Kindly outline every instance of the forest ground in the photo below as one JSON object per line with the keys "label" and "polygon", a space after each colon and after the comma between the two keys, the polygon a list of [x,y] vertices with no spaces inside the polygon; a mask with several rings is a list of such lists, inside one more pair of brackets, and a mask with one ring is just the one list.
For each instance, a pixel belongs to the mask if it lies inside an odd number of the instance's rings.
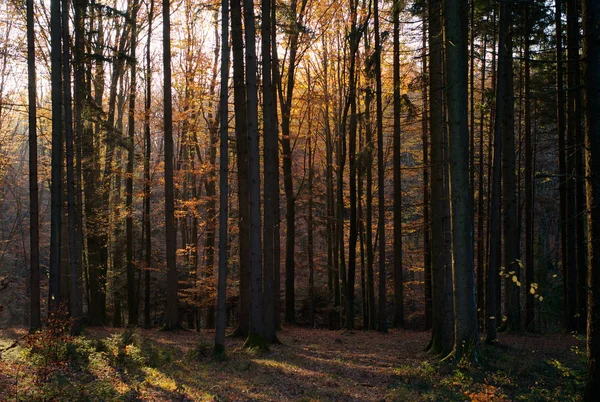
{"label": "forest ground", "polygon": [[393,330],[388,334],[362,331],[332,331],[291,327],[278,333],[282,344],[272,346],[268,352],[242,349],[243,339],[227,338],[225,358],[213,355],[213,332],[204,330],[199,333],[190,331],[161,332],[156,330],[86,329],[85,336],[73,338],[61,334],[54,336],[46,332],[27,339],[25,329],[0,329],[0,351],[12,345],[11,349],[0,353],[0,400],[33,401],[37,400],[76,401],[98,400],[195,401],[437,401],[579,400],[583,387],[585,363],[585,346],[583,338],[570,334],[521,335],[501,334],[499,344],[492,346],[482,345],[483,364],[449,364],[423,351],[430,337],[429,332]]}

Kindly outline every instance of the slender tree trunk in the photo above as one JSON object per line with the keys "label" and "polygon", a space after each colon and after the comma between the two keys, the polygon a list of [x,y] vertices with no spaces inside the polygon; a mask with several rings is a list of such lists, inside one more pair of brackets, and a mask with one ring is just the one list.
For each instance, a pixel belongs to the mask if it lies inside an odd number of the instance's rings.
{"label": "slender tree trunk", "polygon": [[29,169],[30,222],[30,332],[41,329],[40,282],[39,228],[38,170],[37,155],[37,110],[35,48],[34,9],[34,0],[27,0],[26,6],[27,28],[27,55],[28,77],[28,97]]}
{"label": "slender tree trunk", "polygon": [[566,252],[567,258],[565,275],[566,281],[565,308],[566,306],[565,329],[572,332],[577,329],[577,247],[576,184],[576,146],[577,136],[580,124],[578,106],[576,101],[578,90],[579,51],[578,34],[578,13],[576,0],[567,0],[567,95],[567,124],[565,157],[566,161],[566,239],[567,247]]}
{"label": "slender tree trunk", "polygon": [[524,107],[525,133],[525,179],[524,183],[525,187],[525,234],[525,329],[532,332],[534,321],[534,299],[533,294],[530,290],[534,279],[533,233],[534,229],[534,209],[533,157],[531,123],[531,112],[530,63],[530,16],[529,5],[525,4],[525,46],[524,50],[525,66],[525,103]]}
{"label": "slender tree trunk", "polygon": [[131,69],[128,120],[128,128],[127,147],[128,157],[127,161],[126,198],[126,255],[127,277],[128,309],[128,322],[130,326],[138,326],[138,305],[136,296],[135,279],[135,270],[133,258],[133,186],[134,152],[135,120],[135,105],[137,86],[136,78],[137,74],[136,46],[137,42],[137,20],[138,4],[135,0],[132,7],[131,20],[131,46],[130,57]]}
{"label": "slender tree trunk", "polygon": [[479,147],[479,167],[478,180],[479,190],[478,194],[477,247],[477,304],[479,321],[479,325],[483,330],[486,321],[485,290],[484,280],[485,276],[484,246],[485,242],[484,231],[484,222],[486,218],[484,207],[484,196],[485,192],[484,181],[484,144],[485,96],[487,41],[487,35],[485,35],[483,42],[481,76],[481,96],[479,130],[480,134]]}
{"label": "slender tree trunk", "polygon": [[468,159],[469,147],[469,135],[467,115],[467,51],[468,19],[466,11],[467,0],[446,0],[445,5],[446,55],[446,69],[448,80],[446,88],[448,111],[450,177],[450,191],[452,215],[451,225],[452,229],[452,257],[453,262],[455,330],[454,355],[459,358],[466,353],[475,353],[475,360],[479,341],[475,295],[473,256],[473,219],[471,198],[469,194],[469,179],[468,166],[463,162]]}
{"label": "slender tree trunk", "polygon": [[567,188],[565,146],[566,125],[565,118],[565,96],[563,80],[562,18],[561,4],[561,0],[555,0],[555,22],[556,44],[556,80],[557,122],[559,157],[559,175],[560,179],[559,183],[560,213],[559,217],[560,225],[561,265],[562,265],[563,287],[562,291],[564,308],[563,315],[565,319],[565,328],[567,313],[566,307],[567,295],[567,265],[568,267],[567,250]]}
{"label": "slender tree trunk", "polygon": [[501,121],[499,115],[497,118],[502,126],[502,197],[504,209],[503,214],[504,262],[506,269],[505,293],[506,319],[502,325],[503,329],[521,331],[521,314],[520,291],[521,271],[519,259],[520,255],[520,234],[518,228],[518,207],[517,203],[515,149],[514,116],[514,100],[512,42],[512,16],[508,10],[507,36],[505,44],[506,50],[505,59],[506,78],[504,82],[505,87],[504,94],[504,112]]}
{"label": "slender tree trunk", "polygon": [[451,270],[449,248],[446,223],[449,219],[449,204],[444,189],[447,185],[444,136],[444,108],[443,52],[443,37],[441,11],[442,2],[438,0],[430,0],[428,4],[429,24],[429,69],[431,156],[431,232],[432,318],[432,338],[428,349],[443,356],[451,352],[454,340],[454,329],[452,283],[448,279],[447,273]]}
{"label": "slender tree trunk", "polygon": [[592,0],[583,0],[583,58],[586,62],[584,73],[586,108],[585,118],[586,122],[585,131],[587,189],[589,256],[588,264],[587,291],[587,382],[584,395],[584,401],[589,402],[596,400],[600,392],[600,383],[598,379],[600,375],[600,332],[598,328],[600,321],[599,315],[600,299],[600,253],[600,197],[600,123],[600,3]]}
{"label": "slender tree trunk", "polygon": [[400,328],[404,326],[404,310],[403,291],[404,283],[403,279],[402,250],[402,196],[401,173],[401,96],[400,67],[400,3],[396,2],[393,6],[393,83],[393,100],[394,110],[393,133],[393,166],[394,188],[394,237],[393,241],[394,247],[394,319],[393,323],[394,327]]}
{"label": "slender tree trunk", "polygon": [[309,136],[307,145],[308,157],[308,207],[307,230],[308,234],[307,245],[307,251],[309,270],[309,304],[310,302],[309,318],[310,326],[314,328],[315,322],[315,282],[314,245],[313,220],[313,192],[314,170],[313,164],[314,154],[311,135]]}
{"label": "slender tree trunk", "polygon": [[229,0],[222,0],[221,7],[221,75],[220,98],[220,181],[219,190],[220,194],[219,217],[219,262],[217,308],[217,315],[215,337],[215,352],[224,352],[226,316],[227,267],[228,225],[228,178],[229,168],[228,125],[228,88],[229,66],[229,30],[228,26],[229,16]]}
{"label": "slender tree trunk", "polygon": [[68,246],[69,264],[69,289],[71,324],[71,335],[79,335],[81,328],[81,322],[83,314],[81,284],[81,273],[77,237],[78,208],[75,204],[75,195],[76,189],[74,165],[74,149],[73,116],[71,89],[71,66],[69,23],[69,0],[62,0],[62,14],[63,50],[64,117],[66,146],[68,225],[68,234],[69,242]]}
{"label": "slender tree trunk", "polygon": [[[429,107],[428,94],[427,41],[428,24],[425,17],[422,35],[422,51],[421,55],[422,67],[422,90],[423,108],[422,125],[423,147],[423,219],[424,229],[423,234],[424,240],[423,244],[424,250],[424,261],[425,289],[424,293],[425,299],[425,328],[428,330],[432,328],[432,295],[431,248],[430,213],[430,177],[429,154],[429,124],[428,105]],[[424,12],[424,16],[427,17],[428,13]]]}
{"label": "slender tree trunk", "polygon": [[510,72],[507,68],[507,54],[508,50],[506,46],[511,17],[511,10],[508,4],[500,4],[500,14],[498,50],[498,75],[496,81],[496,106],[494,120],[493,164],[492,171],[490,203],[489,246],[489,263],[487,275],[486,294],[486,303],[487,309],[486,313],[487,329],[486,342],[490,343],[495,341],[497,335],[498,319],[500,314],[497,301],[498,294],[497,289],[501,286],[498,279],[499,273],[500,251],[500,209],[501,166],[503,122],[505,118],[507,97],[505,96],[507,76]]}
{"label": "slender tree trunk", "polygon": [[255,48],[255,23],[254,6],[252,0],[244,0],[244,19],[246,50],[245,54],[246,68],[247,112],[248,146],[249,207],[250,232],[250,243],[249,256],[250,272],[251,312],[250,331],[246,343],[246,347],[255,347],[266,348],[265,330],[264,321],[265,315],[263,299],[262,272],[262,252],[260,190],[260,172],[259,149],[257,80],[257,60]]}
{"label": "slender tree trunk", "polygon": [[376,104],[377,147],[378,192],[378,196],[379,204],[378,208],[379,220],[378,224],[379,246],[379,317],[378,330],[383,333],[387,332],[387,321],[386,306],[387,302],[386,293],[386,259],[385,248],[386,244],[385,235],[385,207],[384,176],[385,172],[384,167],[383,142],[383,116],[382,93],[381,70],[381,47],[379,20],[379,6],[376,0],[373,5],[374,9],[375,51]]}
{"label": "slender tree trunk", "polygon": [[239,273],[240,277],[239,288],[240,293],[239,310],[240,310],[238,327],[235,332],[238,336],[244,337],[248,335],[250,326],[250,267],[249,263],[250,251],[249,185],[248,170],[248,137],[245,82],[244,77],[244,63],[241,6],[240,0],[231,0],[232,45],[235,122],[238,180],[239,230]]}
{"label": "slender tree trunk", "polygon": [[60,275],[61,253],[61,220],[62,208],[61,204],[62,186],[62,165],[63,161],[62,142],[63,119],[62,112],[63,105],[61,59],[61,13],[60,0],[52,0],[50,4],[50,33],[51,55],[51,87],[52,109],[51,176],[51,225],[50,232],[49,303],[49,311],[54,312],[58,309],[60,302]]}
{"label": "slender tree trunk", "polygon": [[163,58],[164,80],[164,152],[165,174],[165,224],[166,246],[167,280],[167,306],[166,329],[175,329],[179,324],[178,299],[178,274],[176,262],[176,230],[174,220],[174,194],[173,171],[173,133],[172,110],[171,65],[170,20],[170,0],[163,0]]}
{"label": "slender tree trunk", "polygon": [[150,124],[152,80],[151,61],[151,53],[152,23],[154,15],[154,0],[151,0],[148,18],[148,34],[146,46],[146,91],[144,115],[145,148],[144,169],[144,224],[145,234],[144,238],[145,242],[145,279],[144,302],[144,326],[151,329],[150,302],[151,293],[150,289],[152,258],[152,244],[150,222],[151,204],[151,184],[150,169],[151,147],[152,149]]}
{"label": "slender tree trunk", "polygon": [[271,29],[275,29],[271,25],[271,12],[272,0],[262,0],[262,21],[261,38],[262,52],[263,118],[264,152],[264,225],[263,229],[264,243],[264,263],[263,276],[264,282],[265,326],[266,335],[269,341],[274,341],[276,336],[274,280],[275,272],[275,241],[276,235],[275,230],[278,218],[275,214],[275,203],[278,199],[277,195],[279,190],[278,179],[278,163],[276,150],[278,146],[278,141],[276,129],[276,113],[275,106],[276,102],[275,89],[273,83],[271,46],[276,44],[271,44]]}

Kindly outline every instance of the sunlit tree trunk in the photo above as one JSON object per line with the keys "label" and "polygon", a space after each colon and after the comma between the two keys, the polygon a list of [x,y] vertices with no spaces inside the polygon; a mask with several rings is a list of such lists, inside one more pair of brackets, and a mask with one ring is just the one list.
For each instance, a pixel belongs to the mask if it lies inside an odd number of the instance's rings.
{"label": "sunlit tree trunk", "polygon": [[248,335],[250,326],[250,267],[249,262],[250,234],[249,197],[248,158],[248,141],[246,99],[244,68],[243,39],[241,8],[240,0],[231,0],[231,16],[234,99],[236,144],[238,178],[239,232],[239,273],[240,277],[239,288],[240,295],[239,310],[239,322],[235,334],[244,337]]}
{"label": "sunlit tree trunk", "polygon": [[246,50],[245,52],[246,72],[247,114],[248,144],[249,210],[250,234],[249,262],[250,266],[251,317],[249,334],[246,343],[246,347],[266,347],[264,320],[265,313],[263,300],[262,271],[261,207],[260,202],[260,168],[259,151],[257,65],[255,38],[256,33],[254,7],[252,0],[243,1]]}
{"label": "sunlit tree trunk", "polygon": [[393,107],[394,111],[393,130],[393,166],[394,188],[394,231],[393,235],[394,283],[394,316],[393,323],[394,327],[400,328],[404,326],[404,308],[403,291],[404,283],[403,279],[402,250],[402,196],[401,173],[401,103],[400,60],[400,2],[396,2],[393,6]]}
{"label": "sunlit tree trunk", "polygon": [[133,326],[138,326],[138,301],[136,296],[135,277],[135,269],[133,257],[133,186],[135,119],[135,106],[137,86],[136,80],[137,76],[136,43],[137,45],[137,19],[138,5],[136,0],[132,5],[131,22],[131,40],[130,61],[131,65],[130,86],[128,118],[128,128],[127,147],[128,157],[127,161],[126,190],[126,257],[127,279],[128,311],[128,325]]}
{"label": "sunlit tree trunk", "polygon": [[179,325],[178,298],[178,273],[176,263],[176,230],[174,220],[174,194],[173,171],[173,133],[172,110],[171,65],[170,20],[170,0],[163,0],[163,62],[164,84],[164,152],[165,174],[165,225],[166,247],[167,281],[167,312],[165,329],[173,329]]}
{"label": "sunlit tree trunk", "polygon": [[229,30],[228,26],[229,16],[229,0],[222,0],[221,7],[221,72],[220,95],[220,149],[219,222],[219,262],[216,329],[215,334],[215,352],[224,352],[226,315],[227,266],[228,260],[227,256],[228,240],[228,174],[229,166],[228,127],[228,89],[229,67]]}
{"label": "sunlit tree trunk", "polygon": [[37,144],[37,110],[35,50],[34,7],[34,0],[27,0],[26,6],[27,30],[27,56],[28,78],[28,112],[29,170],[30,232],[30,323],[29,327],[32,332],[41,328],[40,284],[39,226],[39,214]]}
{"label": "sunlit tree trunk", "polygon": [[144,300],[144,325],[147,329],[151,327],[151,320],[150,311],[151,307],[150,298],[150,289],[152,258],[152,244],[150,222],[151,202],[150,198],[151,192],[150,161],[152,147],[150,125],[152,76],[151,65],[151,51],[152,23],[154,15],[154,0],[151,0],[148,16],[148,34],[146,46],[146,69],[145,73],[146,83],[146,90],[144,114],[144,137],[145,147],[144,170],[144,225],[145,233],[144,237],[145,243],[145,277]]}
{"label": "sunlit tree trunk", "polygon": [[51,82],[52,116],[51,163],[51,210],[49,278],[49,311],[56,311],[60,303],[60,275],[61,253],[61,216],[62,210],[61,206],[62,184],[62,161],[63,157],[62,146],[62,137],[63,123],[62,109],[63,105],[61,59],[61,13],[60,0],[52,0],[50,4],[50,30],[51,60]]}

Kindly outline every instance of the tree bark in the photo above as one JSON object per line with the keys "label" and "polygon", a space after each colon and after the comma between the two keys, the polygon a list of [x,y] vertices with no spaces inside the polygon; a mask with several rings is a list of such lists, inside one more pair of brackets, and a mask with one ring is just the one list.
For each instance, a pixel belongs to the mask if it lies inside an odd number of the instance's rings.
{"label": "tree bark", "polygon": [[473,254],[473,219],[471,198],[469,194],[469,177],[468,166],[464,161],[468,160],[469,146],[469,135],[467,109],[467,56],[468,19],[466,10],[467,0],[445,0],[446,61],[446,69],[448,81],[446,86],[448,113],[450,178],[450,192],[452,215],[451,223],[452,233],[452,267],[454,283],[454,308],[455,324],[454,355],[458,358],[466,354],[473,354],[476,361],[479,339],[475,296]]}
{"label": "tree bark", "polygon": [[600,393],[600,383],[598,379],[600,375],[600,332],[598,327],[600,322],[599,312],[600,302],[600,253],[600,197],[600,66],[600,3],[592,0],[583,0],[583,58],[586,62],[584,72],[586,109],[585,114],[586,123],[585,128],[587,202],[588,210],[587,219],[588,227],[589,251],[587,287],[587,381],[584,396],[584,401],[588,402],[594,401]]}
{"label": "tree bark", "polygon": [[34,12],[34,0],[27,0],[26,6],[27,30],[27,56],[28,78],[28,112],[29,170],[30,222],[30,323],[29,328],[31,332],[38,331],[41,327],[40,274],[39,235],[39,214],[37,144],[37,105],[35,47]]}

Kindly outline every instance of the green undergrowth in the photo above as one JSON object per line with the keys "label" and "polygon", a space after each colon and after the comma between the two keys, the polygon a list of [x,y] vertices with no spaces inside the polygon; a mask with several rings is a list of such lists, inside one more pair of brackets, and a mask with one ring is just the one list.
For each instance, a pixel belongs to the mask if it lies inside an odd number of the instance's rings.
{"label": "green undergrowth", "polygon": [[580,401],[583,390],[585,377],[585,360],[577,348],[572,348],[570,355],[559,358],[537,357],[533,351],[523,352],[509,347],[496,345],[482,345],[480,351],[484,359],[484,364],[475,364],[463,361],[455,365],[447,361],[440,361],[434,357],[416,366],[412,365],[399,366],[395,370],[394,380],[390,386],[386,400],[395,401],[570,401]]}

